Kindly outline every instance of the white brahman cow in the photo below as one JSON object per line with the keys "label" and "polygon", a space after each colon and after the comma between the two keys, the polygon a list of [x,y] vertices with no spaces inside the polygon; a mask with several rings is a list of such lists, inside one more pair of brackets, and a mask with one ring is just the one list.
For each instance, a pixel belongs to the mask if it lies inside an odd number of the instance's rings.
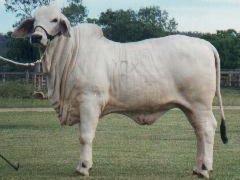
{"label": "white brahman cow", "polygon": [[151,124],[167,111],[177,107],[184,112],[195,131],[197,139],[197,158],[194,173],[208,178],[213,166],[213,152],[214,136],[217,123],[212,111],[212,104],[215,92],[219,98],[222,118],[221,129],[222,142],[227,143],[223,108],[220,91],[220,59],[217,51],[208,41],[181,35],[174,35],[161,38],[150,39],[132,43],[119,43],[106,39],[103,35],[101,28],[93,24],[84,24],[74,27],[70,27],[70,23],[60,11],[48,6],[44,6],[38,9],[32,19],[27,19],[13,32],[12,36],[18,38],[29,36],[32,43],[41,45],[44,55],[42,64],[48,80],[48,95],[58,115],[62,125],[69,125],[80,124],[80,140],[81,146],[80,161],[76,170],[82,175],[88,176],[92,165],[92,145],[99,118],[113,112],[123,114],[131,118],[140,125]]}

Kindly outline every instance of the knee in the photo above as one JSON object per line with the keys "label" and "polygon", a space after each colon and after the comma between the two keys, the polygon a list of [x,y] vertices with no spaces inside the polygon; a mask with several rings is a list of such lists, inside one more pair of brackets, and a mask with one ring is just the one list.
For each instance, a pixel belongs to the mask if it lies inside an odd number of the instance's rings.
{"label": "knee", "polygon": [[91,145],[93,140],[93,137],[89,136],[91,135],[85,134],[84,135],[80,135],[79,140],[81,145],[87,145],[85,144]]}
{"label": "knee", "polygon": [[195,134],[196,132],[196,134],[200,141],[201,140],[206,141],[210,143],[212,143],[214,138],[215,132],[215,128],[212,126],[207,126],[205,127],[204,127],[196,129]]}

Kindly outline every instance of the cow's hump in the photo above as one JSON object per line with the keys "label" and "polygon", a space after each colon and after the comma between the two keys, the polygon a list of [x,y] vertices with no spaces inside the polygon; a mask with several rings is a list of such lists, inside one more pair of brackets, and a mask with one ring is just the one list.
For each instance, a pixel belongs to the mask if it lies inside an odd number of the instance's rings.
{"label": "cow's hump", "polygon": [[87,23],[82,23],[84,24],[81,24],[77,26],[76,27],[76,28],[79,34],[80,32],[81,36],[91,38],[89,37],[95,38],[93,37],[99,38],[103,36],[103,32],[101,28],[102,27],[97,26],[99,25]]}

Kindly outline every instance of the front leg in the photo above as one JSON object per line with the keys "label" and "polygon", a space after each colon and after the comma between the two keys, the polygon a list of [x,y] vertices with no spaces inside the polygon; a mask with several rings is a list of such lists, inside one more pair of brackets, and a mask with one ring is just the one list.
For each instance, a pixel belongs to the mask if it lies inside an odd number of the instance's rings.
{"label": "front leg", "polygon": [[85,176],[89,176],[89,171],[92,167],[92,145],[96,130],[100,114],[100,106],[95,98],[94,98],[89,97],[80,104],[80,142],[81,146],[80,159],[79,165],[77,166],[76,171],[77,172],[81,175]]}

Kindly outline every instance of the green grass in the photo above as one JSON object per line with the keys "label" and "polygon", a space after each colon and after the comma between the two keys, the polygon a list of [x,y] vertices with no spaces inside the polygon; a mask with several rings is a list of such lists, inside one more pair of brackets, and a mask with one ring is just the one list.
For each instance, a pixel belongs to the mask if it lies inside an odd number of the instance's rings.
{"label": "green grass", "polygon": [[24,82],[18,81],[8,81],[4,83],[1,83],[0,81],[0,97],[7,98],[31,98],[32,96],[33,91],[33,87],[31,85]]}
{"label": "green grass", "polygon": [[[221,92],[223,99],[223,104],[226,106],[240,106],[240,89],[227,88],[223,88],[222,87]],[[214,104],[215,105],[219,105],[218,100],[215,96],[214,101],[213,105]]]}
{"label": "green grass", "polygon": [[[0,179],[7,180],[32,180],[34,179],[45,180],[59,179],[57,180],[82,179],[123,179],[152,180],[158,179],[171,180],[179,180],[192,179],[192,168],[195,163],[196,145],[194,132],[183,114],[179,111],[171,111],[153,125],[151,126],[140,126],[136,124],[129,119],[119,115],[111,115],[101,120],[98,127],[94,144],[94,166],[90,178],[84,178],[74,175],[74,171],[79,159],[78,126],[70,127],[60,127],[55,114],[51,112],[45,113],[0,113],[0,153],[4,155],[12,161],[20,161],[20,170],[16,172],[0,159]],[[216,133],[215,139],[214,166],[214,171],[210,179],[225,180],[229,180],[240,179],[240,130],[239,125],[240,119],[240,114],[239,110],[227,110],[226,112],[229,137],[230,141],[228,145],[222,145],[219,135],[219,127]],[[215,111],[216,116],[219,122],[219,112]]]}
{"label": "green grass", "polygon": [[[49,101],[50,100],[42,100],[30,99],[12,98],[1,98],[0,96],[0,108],[24,108],[22,107],[28,108],[35,107],[33,108],[40,107],[51,107]],[[223,102],[225,106],[240,106],[240,89],[232,89],[222,88],[222,90]],[[218,99],[216,98],[215,97],[213,105],[218,105]]]}
{"label": "green grass", "polygon": [[50,104],[49,100],[45,100],[31,99],[33,98],[29,99],[13,98],[1,98],[0,96],[0,108],[29,108],[46,107],[51,107]]}

